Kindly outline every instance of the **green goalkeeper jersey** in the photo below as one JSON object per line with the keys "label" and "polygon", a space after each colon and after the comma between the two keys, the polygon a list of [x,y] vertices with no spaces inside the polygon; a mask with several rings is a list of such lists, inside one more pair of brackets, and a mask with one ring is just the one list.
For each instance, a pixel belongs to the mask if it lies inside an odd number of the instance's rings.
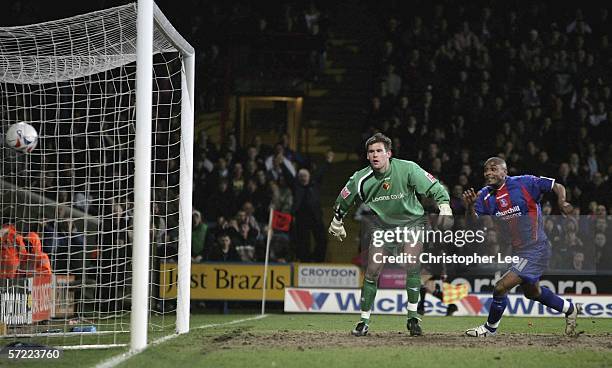
{"label": "green goalkeeper jersey", "polygon": [[425,223],[425,212],[416,194],[432,197],[438,204],[449,203],[449,196],[447,192],[438,180],[414,162],[395,158],[391,158],[388,170],[384,173],[377,173],[369,166],[354,173],[341,191],[335,202],[335,215],[337,219],[342,219],[354,202],[358,200],[368,205],[381,221],[390,226],[411,226]]}

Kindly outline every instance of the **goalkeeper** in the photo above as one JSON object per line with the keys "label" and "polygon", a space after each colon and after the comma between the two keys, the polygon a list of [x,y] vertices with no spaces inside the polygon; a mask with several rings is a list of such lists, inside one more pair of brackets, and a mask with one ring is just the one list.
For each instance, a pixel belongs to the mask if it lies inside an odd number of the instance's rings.
{"label": "goalkeeper", "polygon": [[387,242],[381,245],[380,236],[373,236],[368,249],[367,267],[360,299],[361,319],[352,331],[353,336],[364,336],[368,333],[371,310],[373,306],[377,290],[378,277],[384,266],[384,256],[396,256],[400,254],[416,257],[416,261],[402,263],[407,272],[406,287],[408,296],[407,311],[407,328],[412,336],[418,336],[422,334],[417,308],[420,294],[421,278],[418,260],[423,245],[421,238],[427,221],[424,210],[416,194],[433,197],[439,207],[441,226],[447,228],[452,226],[452,212],[449,205],[449,195],[437,179],[413,162],[392,158],[391,140],[379,132],[368,139],[365,144],[369,166],[354,173],[340,193],[335,203],[335,214],[328,231],[341,242],[346,235],[343,223],[343,218],[353,203],[357,200],[367,204],[373,211],[372,235],[411,232],[412,240]]}

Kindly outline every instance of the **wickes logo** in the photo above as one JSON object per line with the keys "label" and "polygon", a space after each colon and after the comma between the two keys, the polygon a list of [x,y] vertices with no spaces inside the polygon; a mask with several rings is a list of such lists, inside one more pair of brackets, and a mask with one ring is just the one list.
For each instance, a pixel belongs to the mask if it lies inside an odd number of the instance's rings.
{"label": "wickes logo", "polygon": [[321,310],[330,293],[320,292],[311,292],[307,290],[294,290],[289,290],[289,293],[298,307],[301,311],[316,310]]}
{"label": "wickes logo", "polygon": [[373,198],[372,201],[372,203],[382,201],[394,200],[398,200],[404,198],[405,196],[404,192],[397,194],[385,195]]}

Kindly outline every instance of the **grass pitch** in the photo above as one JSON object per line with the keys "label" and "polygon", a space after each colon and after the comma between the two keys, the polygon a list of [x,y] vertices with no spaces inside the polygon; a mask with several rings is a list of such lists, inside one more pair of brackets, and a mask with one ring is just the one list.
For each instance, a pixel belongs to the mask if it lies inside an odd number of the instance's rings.
{"label": "grass pitch", "polygon": [[[571,338],[563,336],[564,322],[563,318],[532,318],[504,317],[498,337],[488,339],[475,339],[462,336],[464,330],[482,323],[483,317],[430,317],[423,320],[424,337],[410,337],[405,328],[405,316],[373,316],[368,337],[351,337],[349,332],[358,319],[358,315],[273,314],[263,319],[228,325],[197,329],[203,325],[221,323],[251,317],[244,315],[192,315],[191,320],[192,328],[191,332],[150,348],[122,363],[118,367],[310,367],[316,366],[341,367],[447,367],[456,366],[485,367],[612,367],[612,319],[580,318],[578,326],[579,336]],[[56,361],[48,360],[43,363],[47,367],[93,366],[111,357],[126,351],[126,349],[108,349],[110,350],[65,351],[62,359]],[[11,366],[40,366],[41,362],[11,362]],[[8,361],[0,361],[1,367]]]}

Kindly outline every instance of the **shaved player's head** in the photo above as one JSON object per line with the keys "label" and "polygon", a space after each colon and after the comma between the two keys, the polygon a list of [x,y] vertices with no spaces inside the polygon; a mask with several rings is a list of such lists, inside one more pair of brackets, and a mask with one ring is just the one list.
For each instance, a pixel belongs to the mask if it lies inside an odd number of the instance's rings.
{"label": "shaved player's head", "polygon": [[494,188],[499,188],[505,181],[507,174],[507,166],[505,160],[499,157],[492,157],[485,161],[484,168],[484,176],[486,185],[490,186]]}
{"label": "shaved player's head", "polygon": [[489,157],[491,158],[487,159],[484,165],[485,167],[489,164],[497,165],[502,167],[507,170],[507,166],[505,160],[499,157]]}

